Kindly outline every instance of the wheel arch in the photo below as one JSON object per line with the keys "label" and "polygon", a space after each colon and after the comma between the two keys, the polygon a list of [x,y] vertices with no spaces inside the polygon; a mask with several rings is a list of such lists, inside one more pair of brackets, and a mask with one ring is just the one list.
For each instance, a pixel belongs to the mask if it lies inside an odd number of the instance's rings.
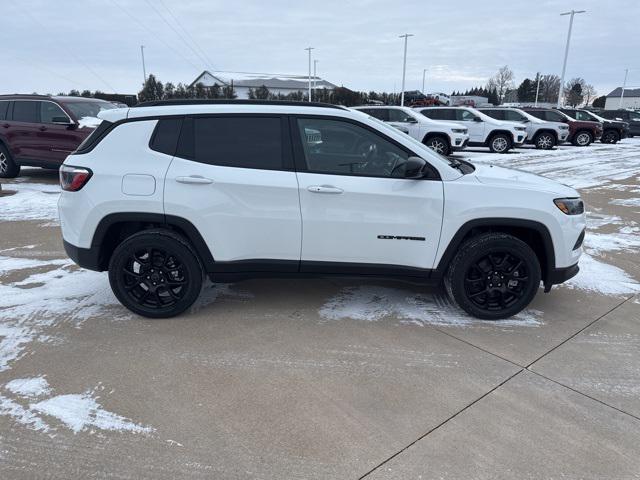
{"label": "wheel arch", "polygon": [[471,220],[464,224],[456,231],[444,252],[434,272],[436,278],[443,278],[450,263],[461,245],[468,239],[479,234],[489,232],[500,232],[510,234],[528,244],[536,254],[539,260],[542,273],[542,279],[546,286],[555,267],[555,251],[551,233],[545,225],[534,220],[507,218],[484,218]]}
{"label": "wheel arch", "polygon": [[559,135],[557,131],[551,128],[545,128],[547,127],[537,130],[534,136],[534,139],[540,135],[544,133],[546,133],[551,134],[554,138],[557,143],[559,139]]}
{"label": "wheel arch", "polygon": [[424,136],[422,140],[422,143],[424,143],[430,139],[434,137],[442,137],[445,139],[449,146],[451,146],[451,144],[449,136],[446,132],[434,131],[428,131]]}
{"label": "wheel arch", "polygon": [[183,236],[194,248],[206,271],[209,272],[213,270],[214,259],[203,237],[196,227],[189,221],[181,217],[163,214],[136,212],[124,212],[107,215],[100,221],[94,233],[91,244],[91,249],[95,255],[96,270],[102,271],[106,270],[112,254],[119,243],[127,237],[141,231],[156,228],[164,228],[175,232]]}
{"label": "wheel arch", "polygon": [[499,134],[503,134],[507,135],[510,140],[512,145],[513,145],[514,141],[514,134],[508,130],[496,129],[490,132],[487,138],[486,143],[488,146],[495,136]]}

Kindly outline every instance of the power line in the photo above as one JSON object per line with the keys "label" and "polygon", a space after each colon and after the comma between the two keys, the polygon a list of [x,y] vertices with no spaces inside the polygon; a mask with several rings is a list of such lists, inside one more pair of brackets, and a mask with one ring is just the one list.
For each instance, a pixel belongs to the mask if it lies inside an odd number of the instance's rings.
{"label": "power line", "polygon": [[166,5],[163,0],[158,0],[159,4],[163,7],[175,22],[185,34],[191,41],[194,46],[201,52],[203,56],[206,61],[205,63],[213,67],[213,63],[205,52],[196,41],[190,33],[189,30],[184,27],[177,17]]}
{"label": "power line", "polygon": [[206,59],[204,58],[191,46],[182,33],[177,30],[153,4],[150,0],[145,0],[146,2],[169,28],[175,33],[178,37],[191,51],[199,60],[203,62],[204,66],[206,67],[208,63]]}
{"label": "power line", "polygon": [[148,33],[153,36],[163,44],[167,48],[183,59],[184,61],[188,63],[197,70],[201,70],[199,69],[202,68],[196,65],[189,59],[180,52],[173,47],[163,38],[157,34],[149,28],[137,18],[125,9],[118,3],[114,0],[110,1],[117,7],[126,15]]}

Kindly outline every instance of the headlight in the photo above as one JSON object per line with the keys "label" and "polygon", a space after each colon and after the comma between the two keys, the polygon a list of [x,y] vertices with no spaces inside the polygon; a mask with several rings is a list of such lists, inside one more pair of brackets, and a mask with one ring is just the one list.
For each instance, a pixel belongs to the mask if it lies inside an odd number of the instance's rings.
{"label": "headlight", "polygon": [[584,213],[584,205],[583,201],[579,198],[562,198],[558,199],[554,199],[554,204],[564,213],[568,215],[578,215]]}
{"label": "headlight", "polygon": [[526,131],[526,127],[521,127],[515,126],[517,127],[514,127],[516,131]]}
{"label": "headlight", "polygon": [[452,129],[453,134],[454,133],[465,134],[467,133],[467,129],[455,129],[456,128]]}

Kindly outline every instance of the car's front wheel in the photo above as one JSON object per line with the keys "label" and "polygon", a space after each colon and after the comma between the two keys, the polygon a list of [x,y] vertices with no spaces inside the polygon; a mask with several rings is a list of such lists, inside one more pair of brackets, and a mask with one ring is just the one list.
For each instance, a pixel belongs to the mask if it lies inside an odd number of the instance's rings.
{"label": "car's front wheel", "polygon": [[609,130],[605,131],[601,139],[601,143],[606,143],[613,144],[617,143],[620,139],[620,134],[615,130]]}
{"label": "car's front wheel", "polygon": [[122,242],[114,251],[109,262],[109,279],[113,292],[121,303],[134,313],[150,318],[165,318],[175,316],[183,312],[191,306],[197,298],[202,288],[203,274],[202,268],[195,252],[184,238],[168,230],[147,230],[132,235]]}
{"label": "car's front wheel", "polygon": [[551,149],[555,146],[556,142],[554,135],[547,132],[543,132],[535,136],[534,141],[535,147],[538,149]]}
{"label": "car's front wheel", "polygon": [[435,152],[445,156],[450,154],[450,149],[449,144],[446,138],[440,135],[436,135],[425,140],[424,143],[425,145],[435,151]]}
{"label": "car's front wheel", "polygon": [[15,163],[9,151],[4,145],[0,144],[0,178],[14,178],[18,176],[20,172],[20,166]]}
{"label": "car's front wheel", "polygon": [[451,299],[472,316],[483,319],[492,320],[502,319],[515,315],[526,307],[534,297],[539,287],[541,279],[541,269],[535,252],[524,242],[514,236],[503,233],[485,233],[467,240],[461,247],[450,264],[444,280],[446,290]]}
{"label": "car's front wheel", "polygon": [[590,132],[586,131],[581,131],[576,134],[576,135],[572,142],[574,146],[581,146],[581,147],[590,145],[593,141],[593,136]]}
{"label": "car's front wheel", "polygon": [[505,134],[500,133],[495,135],[490,139],[489,146],[491,152],[498,153],[506,153],[511,147],[511,141],[509,137]]}

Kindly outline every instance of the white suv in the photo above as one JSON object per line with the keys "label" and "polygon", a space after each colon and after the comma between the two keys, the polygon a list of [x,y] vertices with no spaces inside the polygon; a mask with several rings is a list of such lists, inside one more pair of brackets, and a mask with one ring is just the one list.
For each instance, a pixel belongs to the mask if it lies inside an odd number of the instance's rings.
{"label": "white suv", "polygon": [[494,166],[479,166],[442,157],[408,135],[362,113],[340,107],[312,103],[231,101],[221,102],[155,102],[144,106],[102,112],[102,124],[65,162],[59,173],[63,192],[58,203],[64,243],[68,255],[82,267],[100,271],[108,270],[111,286],[118,299],[133,312],[150,317],[173,317],[191,306],[199,294],[205,273],[214,282],[228,282],[250,277],[352,275],[401,279],[435,285],[443,282],[449,295],[469,314],[486,319],[501,319],[521,311],[533,299],[542,281],[546,289],[577,274],[585,225],[584,205],[574,189],[541,177]]}
{"label": "white suv", "polygon": [[452,151],[464,149],[469,139],[467,128],[453,122],[435,121],[420,114],[416,111],[408,107],[392,106],[363,106],[354,108],[380,120],[388,123],[402,131],[406,131],[410,136],[423,143],[433,150],[442,155],[449,155]]}
{"label": "white suv", "polygon": [[420,107],[415,109],[427,117],[436,120],[452,121],[457,122],[468,128],[470,138],[468,144],[472,146],[488,146],[493,153],[505,153],[514,147],[522,145],[527,136],[526,127],[512,123],[496,120],[471,107]]}
{"label": "white suv", "polygon": [[532,144],[538,149],[552,149],[553,147],[566,141],[569,134],[569,128],[567,124],[559,122],[544,121],[522,110],[516,108],[502,107],[484,107],[477,110],[497,120],[501,120],[511,122],[516,122],[526,127],[527,133],[526,143]]}

